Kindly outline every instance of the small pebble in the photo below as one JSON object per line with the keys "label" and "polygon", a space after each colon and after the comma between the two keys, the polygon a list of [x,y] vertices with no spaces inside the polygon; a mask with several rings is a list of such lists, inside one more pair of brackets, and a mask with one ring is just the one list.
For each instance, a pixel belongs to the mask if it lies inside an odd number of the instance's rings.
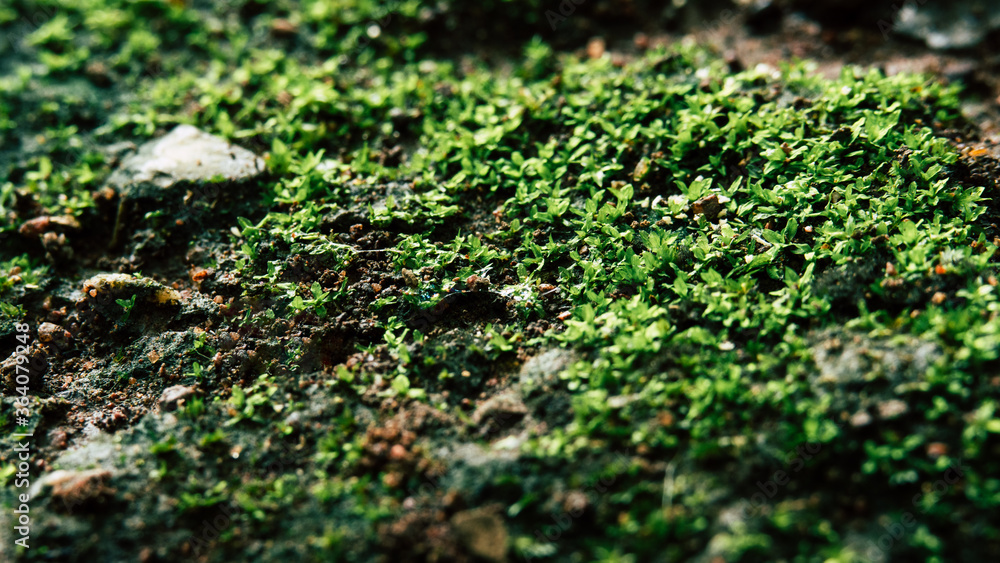
{"label": "small pebble", "polygon": [[588,57],[592,59],[596,59],[602,57],[606,51],[606,44],[604,38],[594,38],[589,41],[586,49]]}
{"label": "small pebble", "polygon": [[397,461],[404,459],[407,455],[407,451],[405,447],[400,444],[396,444],[392,446],[389,455],[390,459]]}

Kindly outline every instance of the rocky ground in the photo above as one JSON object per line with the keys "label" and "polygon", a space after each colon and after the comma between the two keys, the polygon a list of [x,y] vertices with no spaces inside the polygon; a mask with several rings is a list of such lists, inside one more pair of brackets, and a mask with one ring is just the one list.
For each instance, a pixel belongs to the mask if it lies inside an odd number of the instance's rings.
{"label": "rocky ground", "polygon": [[997,189],[1000,7],[995,2],[933,3],[796,2],[498,1],[483,2],[15,0],[0,10],[0,368],[4,394],[0,412],[0,560],[191,561],[982,561],[1000,556],[1000,417]]}

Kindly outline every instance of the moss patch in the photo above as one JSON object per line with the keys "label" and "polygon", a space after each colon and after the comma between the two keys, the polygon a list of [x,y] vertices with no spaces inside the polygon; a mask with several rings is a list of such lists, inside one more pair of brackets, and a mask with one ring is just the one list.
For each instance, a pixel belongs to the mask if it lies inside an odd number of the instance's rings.
{"label": "moss patch", "polygon": [[[37,9],[47,16],[10,53],[0,79],[0,132],[8,158],[0,188],[3,309],[0,337],[13,351],[13,322],[52,323],[71,335],[39,342],[32,424],[42,471],[67,470],[37,483],[30,560],[551,560],[556,561],[989,559],[1000,550],[992,513],[998,501],[997,311],[995,161],[956,145],[976,135],[959,114],[960,89],[927,77],[848,68],[837,79],[818,78],[804,62],[736,71],[717,54],[687,42],[625,58],[563,54],[538,37],[520,42],[516,56],[473,59],[430,39],[438,26],[471,10],[487,20],[536,2],[488,3],[474,10],[446,3],[401,2],[389,18],[375,3],[241,2],[231,11],[175,3],[85,1],[62,7],[17,2],[0,24],[15,30]],[[119,194],[102,189],[128,148],[158,136],[187,123],[263,155],[268,172],[239,193],[197,190],[131,220],[110,247]],[[13,396],[0,410],[4,511],[13,504]],[[83,281],[103,272],[118,283],[96,312]],[[169,292],[170,307],[159,307],[122,284],[142,278],[143,291]],[[189,388],[164,411],[159,394],[179,384]]]}

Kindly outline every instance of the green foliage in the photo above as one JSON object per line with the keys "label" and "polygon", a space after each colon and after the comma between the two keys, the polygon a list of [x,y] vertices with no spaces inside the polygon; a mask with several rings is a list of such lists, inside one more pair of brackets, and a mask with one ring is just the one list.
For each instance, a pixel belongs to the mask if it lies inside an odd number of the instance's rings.
{"label": "green foliage", "polygon": [[[282,411],[282,405],[276,402],[275,395],[280,388],[263,376],[247,390],[237,386],[232,387],[232,393],[229,403],[231,407],[231,419],[226,423],[227,427],[245,421],[250,421],[258,423],[266,422],[265,416],[273,412],[278,412]],[[266,404],[270,409],[264,408]]]}
{"label": "green foliage", "polygon": [[131,312],[134,307],[137,295],[133,294],[130,299],[116,299],[116,303],[123,309],[123,313],[120,319],[119,323],[126,323],[130,316]]}
{"label": "green foliage", "polygon": [[49,266],[45,265],[40,261],[31,257],[27,254],[22,254],[0,262],[0,296],[4,296],[19,284],[29,288],[38,286],[49,271]]}
{"label": "green foliage", "polygon": [[311,299],[304,299],[296,294],[288,306],[296,312],[301,312],[312,308],[321,319],[327,315],[327,311],[326,302],[330,292],[324,292],[318,282],[314,282],[310,288]]}
{"label": "green foliage", "polygon": [[[438,56],[426,17],[455,22],[472,12],[544,22],[545,2],[245,2],[202,9],[179,2],[38,0],[45,20],[11,39],[19,50],[0,78],[0,147],[36,141],[15,159],[0,159],[0,235],[16,237],[18,198],[32,198],[39,213],[87,217],[112,164],[90,146],[150,138],[179,123],[190,123],[252,148],[266,158],[268,173],[247,197],[255,212],[221,229],[232,248],[216,257],[221,280],[232,273],[239,301],[225,308],[241,338],[267,343],[253,374],[205,376],[217,351],[206,331],[195,338],[186,375],[218,399],[186,401],[180,416],[199,432],[188,440],[160,437],[148,450],[161,467],[149,474],[173,488],[178,512],[201,513],[229,500],[243,508],[241,535],[271,541],[273,515],[326,522],[314,514],[351,516],[343,527],[314,533],[308,540],[339,549],[382,541],[373,531],[400,512],[387,483],[406,470],[377,466],[386,460],[365,434],[373,400],[409,416],[414,402],[433,403],[447,420],[468,420],[496,387],[522,390],[532,414],[515,437],[421,434],[423,441],[490,440],[490,455],[516,442],[520,458],[511,474],[467,493],[505,500],[515,547],[523,557],[612,561],[716,557],[852,560],[855,536],[882,535],[855,525],[897,516],[957,458],[970,464],[962,485],[921,497],[921,524],[898,543],[899,558],[931,560],[973,536],[951,518],[996,510],[997,387],[991,379],[1000,351],[1000,303],[997,296],[994,194],[970,183],[948,130],[960,125],[959,90],[929,77],[846,68],[836,79],[821,78],[805,62],[733,72],[713,53],[686,43],[653,50],[624,64],[558,53],[540,37],[527,41],[508,67]],[[822,448],[755,520],[725,529],[733,507],[804,444]],[[19,318],[50,271],[20,249],[0,265],[3,316]],[[560,494],[609,481],[614,485],[588,498],[597,507],[555,547],[533,536]],[[213,451],[240,441],[258,445],[287,438],[296,448],[272,474],[230,480],[241,450]],[[573,358],[543,383],[514,384],[519,364],[548,345],[565,349]],[[83,76],[89,61],[102,62],[128,94],[106,109],[92,87],[52,88]],[[644,463],[611,471],[604,462],[611,451],[636,451]],[[14,29],[24,3],[0,10],[2,31]],[[295,27],[294,39],[276,40],[271,30],[279,18]],[[974,539],[996,538],[998,529],[981,518]],[[473,468],[455,462],[452,476],[480,482]],[[316,349],[338,358],[311,358],[316,374],[299,373]],[[137,297],[118,300],[126,323]],[[221,411],[226,431],[202,426]],[[211,483],[199,476],[208,467],[227,477]],[[230,531],[219,544],[243,546]],[[850,503],[818,494],[837,489]],[[212,453],[191,457],[190,443]]]}

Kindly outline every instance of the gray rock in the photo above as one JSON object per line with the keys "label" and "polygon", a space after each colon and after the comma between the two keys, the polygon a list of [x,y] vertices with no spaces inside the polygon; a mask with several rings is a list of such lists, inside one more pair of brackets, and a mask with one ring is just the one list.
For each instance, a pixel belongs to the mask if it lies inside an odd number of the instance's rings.
{"label": "gray rock", "polygon": [[126,196],[155,196],[156,190],[168,189],[182,181],[201,183],[223,181],[231,182],[248,180],[265,172],[265,162],[252,152],[189,125],[180,125],[163,137],[142,145],[136,153],[124,159],[120,168],[109,178],[108,183]]}
{"label": "gray rock", "polygon": [[903,414],[909,409],[905,401],[912,392],[924,392],[929,388],[928,375],[934,365],[938,363],[944,352],[936,343],[908,335],[898,335],[891,337],[879,337],[835,329],[830,329],[811,336],[815,343],[810,350],[816,369],[808,378],[815,395],[829,398],[831,415],[840,415],[835,421],[849,423],[857,428],[872,423],[872,413],[882,419],[891,419]]}
{"label": "gray rock", "polygon": [[551,384],[556,382],[560,373],[576,360],[576,356],[570,351],[559,348],[553,348],[531,358],[523,365],[520,371],[520,384],[528,386],[543,384]]}
{"label": "gray rock", "polygon": [[115,471],[115,464],[120,455],[112,436],[96,427],[93,423],[88,422],[82,430],[83,442],[80,447],[64,452],[52,465],[58,469],[79,470],[97,468]]}
{"label": "gray rock", "polygon": [[194,390],[191,386],[175,385],[164,390],[161,395],[159,402],[160,408],[165,412],[174,410],[180,406],[181,402],[194,394]]}
{"label": "gray rock", "polygon": [[877,379],[883,379],[895,384],[921,380],[929,369],[943,353],[935,343],[910,336],[902,336],[892,339],[870,339],[866,335],[843,332],[829,331],[820,335],[811,350],[814,361],[818,369],[811,379],[814,387],[819,394],[848,385],[865,385]]}
{"label": "gray rock", "polygon": [[103,147],[102,150],[110,161],[117,165],[122,160],[135,153],[138,147],[133,143],[129,141],[121,141],[123,142],[114,143]]}
{"label": "gray rock", "polygon": [[966,2],[940,2],[934,3],[908,2],[900,9],[893,29],[898,33],[925,41],[929,47],[936,49],[959,49],[972,47],[982,42],[990,31],[1000,28],[1000,0],[974,0]]}
{"label": "gray rock", "polygon": [[511,425],[528,413],[527,408],[518,394],[514,392],[506,392],[489,398],[477,407],[472,416],[473,423],[478,425],[491,423],[501,428]]}
{"label": "gray rock", "polygon": [[438,452],[441,457],[454,464],[471,468],[479,468],[499,464],[502,468],[518,459],[520,452],[506,449],[488,449],[478,444],[472,443],[463,443],[448,450]]}

